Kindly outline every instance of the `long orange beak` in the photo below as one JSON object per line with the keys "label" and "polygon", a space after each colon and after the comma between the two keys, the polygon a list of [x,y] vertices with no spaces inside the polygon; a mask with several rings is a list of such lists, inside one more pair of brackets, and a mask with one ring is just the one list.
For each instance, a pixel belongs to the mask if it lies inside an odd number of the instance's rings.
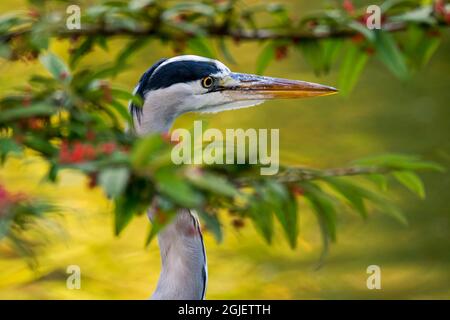
{"label": "long orange beak", "polygon": [[280,78],[267,77],[249,74],[236,73],[232,73],[231,77],[234,81],[222,87],[221,90],[234,97],[239,100],[255,100],[260,99],[264,100],[273,99],[301,98],[323,96],[334,94],[338,92],[338,90],[332,87],[319,84],[302,81],[284,79]]}

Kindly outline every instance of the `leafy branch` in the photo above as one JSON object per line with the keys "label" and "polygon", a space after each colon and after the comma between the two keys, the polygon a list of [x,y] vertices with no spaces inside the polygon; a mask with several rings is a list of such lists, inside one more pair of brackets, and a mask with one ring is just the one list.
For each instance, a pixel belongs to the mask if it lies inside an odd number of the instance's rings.
{"label": "leafy branch", "polygon": [[[108,1],[91,7],[83,13],[82,30],[69,31],[62,25],[65,21],[64,10],[41,6],[32,7],[28,15],[12,14],[0,18],[0,55],[10,60],[39,58],[50,75],[33,75],[26,86],[16,92],[3,94],[0,100],[0,160],[6,161],[10,155],[24,156],[24,150],[32,150],[49,164],[48,180],[55,182],[63,169],[75,169],[89,177],[89,187],[101,187],[115,203],[115,231],[118,235],[135,216],[144,213],[150,205],[156,217],[148,237],[148,243],[174,215],[179,208],[195,209],[219,242],[223,236],[219,211],[224,210],[231,215],[233,225],[238,228],[250,219],[265,240],[270,243],[274,232],[274,221],[278,220],[291,247],[295,247],[298,235],[298,202],[305,202],[316,215],[322,231],[325,250],[336,237],[336,216],[342,207],[348,207],[366,218],[370,206],[390,215],[402,223],[406,223],[406,218],[383,194],[389,181],[393,179],[422,198],[426,195],[423,184],[416,172],[423,170],[442,171],[440,166],[411,156],[387,155],[359,160],[343,168],[319,170],[308,168],[283,167],[277,176],[260,176],[257,165],[178,166],[170,160],[171,144],[167,137],[156,135],[140,138],[124,131],[124,125],[133,126],[126,104],[131,100],[138,104],[142,102],[126,90],[112,85],[110,79],[125,70],[127,60],[152,37],[171,44],[177,52],[186,50],[208,56],[215,55],[208,38],[216,38],[222,55],[230,61],[234,60],[223,37],[232,37],[237,45],[242,40],[265,41],[257,62],[257,70],[262,73],[272,60],[285,58],[289,47],[297,48],[318,74],[327,73],[342,55],[338,85],[345,94],[350,92],[371,55],[376,55],[398,78],[404,78],[427,63],[439,45],[439,29],[448,23],[446,7],[439,0],[432,6],[423,6],[417,1],[386,1],[383,6],[383,30],[372,31],[364,27],[364,12],[346,4],[297,20],[289,16],[286,8],[272,4],[246,7],[235,1],[174,2],[148,1]],[[0,212],[0,236],[17,240],[14,231],[22,216],[40,217],[50,209],[44,206],[33,208],[34,201],[11,201],[11,195],[5,191],[0,197],[9,203]],[[107,50],[110,38],[121,35],[132,38],[111,64],[80,67],[80,61],[97,45]],[[49,40],[68,36],[72,40],[68,64],[48,51]],[[407,41],[391,33],[403,31],[407,34]],[[271,19],[260,19],[267,14]]]}

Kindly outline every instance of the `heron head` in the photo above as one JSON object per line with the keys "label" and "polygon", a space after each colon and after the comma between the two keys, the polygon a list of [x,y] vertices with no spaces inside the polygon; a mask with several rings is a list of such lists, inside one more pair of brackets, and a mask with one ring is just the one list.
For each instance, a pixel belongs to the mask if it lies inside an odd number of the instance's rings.
{"label": "heron head", "polygon": [[329,95],[337,92],[336,88],[308,82],[268,77],[256,75],[231,72],[229,68],[219,61],[202,57],[190,55],[185,55],[167,59],[160,60],[143,75],[135,91],[145,101],[142,109],[131,104],[131,112],[139,119],[139,113],[145,113],[147,108],[165,115],[162,118],[172,119],[181,114],[188,112],[217,112],[254,106],[270,99],[291,98],[302,98]]}

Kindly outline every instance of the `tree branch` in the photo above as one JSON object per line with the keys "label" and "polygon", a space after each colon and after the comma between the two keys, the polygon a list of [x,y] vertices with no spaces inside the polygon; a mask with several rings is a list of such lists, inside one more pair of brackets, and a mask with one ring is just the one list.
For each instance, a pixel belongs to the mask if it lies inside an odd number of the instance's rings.
{"label": "tree branch", "polygon": [[[338,30],[330,30],[327,32],[301,31],[276,32],[266,29],[251,30],[247,29],[227,29],[222,27],[212,26],[204,30],[209,37],[224,38],[230,38],[242,41],[286,40],[298,42],[324,39],[331,38],[350,38],[358,34],[358,31],[350,29]],[[167,37],[167,33],[155,26],[147,28],[138,28],[133,30],[125,28],[109,28],[105,26],[95,26],[82,28],[78,30],[69,30],[65,28],[61,28],[51,36],[59,38],[74,38],[86,36],[98,36],[113,37],[118,36],[141,37]],[[391,22],[383,25],[382,30],[393,33],[403,31],[407,29],[409,23],[401,22]],[[26,35],[31,32],[31,29],[27,28],[4,35],[2,41],[8,42],[15,38]],[[179,31],[183,33],[186,38],[193,37],[193,34],[180,28]],[[440,22],[439,26],[450,26]]]}
{"label": "tree branch", "polygon": [[[287,168],[283,171],[275,176],[275,178],[278,182],[285,183],[318,180],[329,177],[334,177],[353,176],[375,174],[386,174],[398,170],[393,168],[383,167],[363,167],[353,166],[355,167],[331,168],[333,169],[319,170],[306,168],[290,167]],[[238,184],[243,185],[247,185],[249,182],[254,181],[254,177],[250,178],[246,177],[244,178],[238,179]]]}

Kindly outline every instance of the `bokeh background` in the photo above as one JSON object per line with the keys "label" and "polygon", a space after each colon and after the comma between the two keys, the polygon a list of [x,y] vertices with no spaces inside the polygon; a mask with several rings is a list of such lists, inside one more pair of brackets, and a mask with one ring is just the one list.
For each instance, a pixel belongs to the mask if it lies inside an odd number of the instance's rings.
{"label": "bokeh background", "polygon": [[[304,207],[300,207],[300,232],[298,248],[291,251],[279,232],[272,246],[267,245],[249,224],[238,230],[225,224],[225,241],[218,245],[210,234],[205,235],[209,267],[208,299],[395,299],[450,299],[450,216],[449,201],[450,179],[448,174],[431,173],[423,175],[427,189],[427,198],[422,202],[407,192],[394,187],[390,189],[395,202],[407,215],[410,224],[406,228],[382,213],[372,212],[366,222],[350,212],[340,211],[338,218],[338,238],[321,268],[317,268],[321,249],[320,234],[313,215]],[[344,165],[353,159],[381,153],[394,152],[417,154],[450,167],[450,30],[444,30],[442,45],[427,67],[406,82],[399,81],[374,59],[369,63],[354,91],[349,97],[334,96],[301,101],[273,101],[259,107],[212,115],[185,115],[176,122],[176,127],[190,127],[195,119],[203,119],[213,128],[280,128],[280,158],[282,162],[301,164],[320,168]],[[37,242],[39,255],[34,269],[29,267],[29,261],[0,241],[0,299],[143,299],[149,297],[156,284],[161,267],[156,240],[146,249],[143,244],[150,224],[145,217],[135,219],[119,238],[113,236],[112,206],[99,189],[87,189],[84,177],[72,172],[64,172],[57,186],[41,182],[47,168],[39,159],[29,157],[23,160],[10,159],[0,171],[0,183],[13,190],[24,191],[50,198],[63,208],[63,214],[41,224],[29,236]],[[265,74],[336,85],[336,70],[323,77],[317,78],[298,52],[290,51],[287,58],[271,64]],[[129,70],[113,81],[131,91],[141,74],[159,58],[173,56],[172,50],[154,41],[134,55]],[[11,63],[0,60],[0,90],[5,91],[26,83],[28,76],[34,72],[44,72],[38,62],[21,62]],[[255,72],[256,52],[262,48],[256,43],[229,44],[238,64],[230,66],[235,72]],[[85,60],[86,64],[111,61],[126,42],[118,38],[112,42],[109,51],[97,50]],[[292,14],[300,16],[323,7],[328,1],[277,1],[287,3]],[[382,290],[368,290],[366,286],[366,268],[371,264],[380,265],[382,273]],[[81,290],[66,289],[66,267],[73,264],[80,266],[82,275]],[[0,1],[0,13],[25,8],[24,1]],[[64,40],[52,44],[53,51],[67,58],[68,45]],[[353,1],[356,5],[365,4],[369,1]]]}

